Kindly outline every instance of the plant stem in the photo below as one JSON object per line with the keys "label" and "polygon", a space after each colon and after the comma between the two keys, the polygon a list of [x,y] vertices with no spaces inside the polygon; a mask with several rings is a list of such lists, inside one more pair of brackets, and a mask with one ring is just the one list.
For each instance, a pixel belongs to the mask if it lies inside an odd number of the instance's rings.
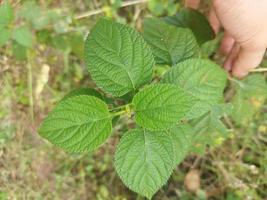
{"label": "plant stem", "polygon": [[267,68],[258,68],[256,69],[250,70],[250,72],[267,72]]}
{"label": "plant stem", "polygon": [[[108,111],[112,112],[112,117],[119,116],[119,115],[128,114],[128,116],[131,116],[131,107],[132,103],[130,103],[128,104],[114,108]],[[118,110],[120,111],[117,111]]]}
{"label": "plant stem", "polygon": [[28,83],[29,97],[29,101],[31,121],[34,122],[34,107],[33,109],[34,105],[33,96],[32,79],[32,52],[28,52],[27,59],[28,63],[27,61],[28,77]]}
{"label": "plant stem", "polygon": [[122,110],[114,113],[112,113],[112,117],[114,117],[122,115],[127,113],[127,111],[126,110]]}
{"label": "plant stem", "polygon": [[244,86],[242,82],[229,76],[228,75],[228,80],[229,80],[237,84],[240,88],[244,88]]}
{"label": "plant stem", "polygon": [[126,108],[127,105],[131,105],[129,104],[124,105],[120,106],[110,109],[110,111],[113,111],[121,109]]}

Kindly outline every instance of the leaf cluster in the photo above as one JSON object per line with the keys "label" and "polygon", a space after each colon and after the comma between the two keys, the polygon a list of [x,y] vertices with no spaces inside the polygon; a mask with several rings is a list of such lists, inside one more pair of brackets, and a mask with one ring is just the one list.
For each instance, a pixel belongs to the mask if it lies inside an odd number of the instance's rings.
{"label": "leaf cluster", "polygon": [[[112,120],[122,115],[127,115],[135,119],[136,127],[124,133],[116,149],[114,165],[118,175],[128,188],[150,199],[167,181],[176,165],[180,163],[189,152],[199,151],[194,147],[196,143],[206,144],[202,136],[206,137],[208,133],[216,132],[226,136],[229,131],[221,120],[225,114],[229,114],[232,108],[230,104],[225,104],[223,96],[227,80],[227,74],[215,63],[207,59],[200,58],[202,44],[214,38],[214,34],[207,22],[197,11],[186,9],[174,16],[163,19],[149,18],[144,21],[144,33],[140,34],[128,26],[120,24],[104,18],[99,20],[88,36],[85,43],[85,62],[89,72],[99,89],[107,95],[93,89],[81,89],[73,91],[60,101],[43,122],[39,130],[40,135],[55,145],[69,152],[86,152],[95,150],[105,143],[111,134],[113,125]],[[159,81],[152,81],[155,64],[168,65],[172,67],[160,77]],[[116,99],[126,99],[124,106],[117,106],[115,102],[110,103],[109,95]],[[201,30],[192,29],[193,21]]]}
{"label": "leaf cluster", "polygon": [[44,44],[62,51],[65,53],[72,53],[81,58],[83,57],[83,42],[84,44],[83,35],[78,31],[72,31],[77,28],[70,25],[73,19],[69,16],[65,17],[59,9],[53,9],[45,10],[41,7],[33,0],[25,1],[21,2],[21,7],[17,10],[6,0],[0,5],[0,47],[4,47],[10,43],[11,45],[12,55],[18,60],[26,60],[28,52],[33,50],[37,42],[40,44]]}

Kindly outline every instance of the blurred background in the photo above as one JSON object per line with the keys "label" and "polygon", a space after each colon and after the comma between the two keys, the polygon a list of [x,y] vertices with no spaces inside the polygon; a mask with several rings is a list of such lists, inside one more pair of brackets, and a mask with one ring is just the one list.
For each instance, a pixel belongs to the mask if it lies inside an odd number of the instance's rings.
{"label": "blurred background", "polygon": [[[67,93],[74,89],[81,87],[96,87],[84,65],[83,58],[83,42],[92,27],[100,17],[107,16],[121,23],[126,23],[140,31],[144,17],[173,15],[183,7],[182,3],[176,0],[78,0],[74,1],[66,0],[7,0],[1,2],[0,13],[0,200],[11,199],[20,199],[109,200],[144,199],[126,188],[118,177],[113,167],[113,158],[115,147],[119,140],[120,136],[128,127],[132,127],[132,122],[126,118],[120,119],[116,126],[112,137],[96,153],[68,154],[43,140],[38,134],[37,130],[42,120],[58,101]],[[224,120],[231,132],[227,138],[215,135],[211,138],[205,135],[199,141],[203,140],[207,147],[200,142],[195,144],[197,154],[193,152],[176,168],[167,185],[162,188],[153,198],[162,200],[175,199],[189,200],[194,199],[258,200],[267,199],[267,106],[266,101],[267,91],[262,89],[266,81],[266,73],[255,73],[243,81],[230,83],[225,95],[226,99],[231,99],[235,107],[230,117],[225,116]],[[203,55],[212,59],[221,64],[223,59],[217,51],[220,38],[220,34],[216,39],[202,46]],[[165,67],[157,66],[155,76],[164,72]],[[236,88],[236,84],[245,88],[246,92],[245,96]],[[201,10],[204,14],[208,7],[208,1],[204,1]],[[262,69],[267,67],[267,58],[261,65]]]}

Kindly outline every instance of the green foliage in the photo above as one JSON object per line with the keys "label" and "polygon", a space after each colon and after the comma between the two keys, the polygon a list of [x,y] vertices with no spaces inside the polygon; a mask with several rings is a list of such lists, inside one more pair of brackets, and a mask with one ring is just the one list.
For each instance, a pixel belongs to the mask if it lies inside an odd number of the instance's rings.
{"label": "green foliage", "polygon": [[149,83],[152,77],[152,68],[154,64],[154,60],[150,49],[140,35],[132,29],[126,26],[105,19],[101,19],[90,33],[86,41],[85,48],[85,60],[92,77],[95,80],[96,84],[106,92],[110,93],[115,96],[121,96],[129,92],[137,90],[140,86]]}
{"label": "green foliage", "polygon": [[55,48],[60,50],[64,52],[65,51],[69,51],[69,46],[67,37],[66,37],[63,35],[55,35],[52,40],[52,46]]}
{"label": "green foliage", "polygon": [[14,31],[13,35],[13,39],[19,44],[25,47],[30,48],[33,46],[33,36],[29,28],[25,26],[23,26],[16,28]]}
{"label": "green foliage", "polygon": [[195,125],[194,126],[195,132],[199,133],[204,132],[218,132],[222,134],[223,135],[227,135],[228,131],[224,124],[223,123],[220,119],[225,115],[232,113],[232,105],[230,104],[216,104],[218,105],[213,105],[208,113],[205,113],[204,115],[197,119],[191,122]]}
{"label": "green foliage", "polygon": [[191,148],[194,138],[195,133],[191,126],[188,124],[179,124],[181,125],[177,125],[171,129],[167,131],[167,133],[171,139],[173,147],[174,153],[174,164],[176,165],[180,164],[188,153]]}
{"label": "green foliage", "polygon": [[136,115],[135,117],[137,124],[147,129],[152,130],[163,130],[171,127],[184,118],[191,108],[195,103],[195,100],[192,95],[181,89],[180,88],[170,84],[157,84],[146,88],[135,95],[133,99],[133,104]]}
{"label": "green foliage", "polygon": [[[227,74],[215,63],[207,59],[193,57],[200,56],[199,44],[207,44],[201,50],[201,55],[207,58],[214,50],[217,40],[212,41],[214,34],[206,19],[197,11],[186,9],[172,17],[164,18],[167,22],[175,25],[170,25],[160,19],[147,19],[144,24],[144,40],[142,36],[130,27],[105,19],[101,19],[90,32],[86,40],[84,53],[86,65],[92,78],[100,89],[107,94],[103,94],[93,89],[84,88],[73,91],[63,98],[43,122],[39,131],[41,136],[57,146],[71,152],[86,152],[94,150],[104,143],[112,132],[112,124],[115,125],[120,116],[125,115],[134,119],[136,128],[125,131],[116,149],[115,158],[115,169],[125,185],[137,193],[150,199],[167,181],[171,174],[174,167],[180,163],[191,152],[199,153],[204,152],[206,145],[215,145],[229,136],[229,127],[225,125],[224,117],[232,114],[232,104],[224,103],[224,92],[227,81]],[[266,94],[266,87],[261,88],[265,83],[264,77],[256,76],[243,81],[237,81],[237,96],[241,95],[243,99],[254,97],[263,93]],[[52,44],[68,54],[77,47],[77,54],[80,54],[79,44],[83,41],[79,35],[70,42],[71,37],[67,34],[63,37],[52,37],[49,32],[42,32],[53,39]],[[155,63],[167,65],[154,73],[157,77],[151,82]],[[23,47],[29,47],[23,38],[17,36],[16,43]],[[211,48],[207,52],[204,48]]]}
{"label": "green foliage", "polygon": [[1,47],[7,43],[7,42],[10,38],[12,33],[11,34],[11,30],[3,28],[1,29],[0,27],[0,47]]}
{"label": "green foliage", "polygon": [[50,10],[48,11],[39,13],[39,17],[33,18],[31,21],[32,27],[36,30],[42,30],[46,28],[51,25],[55,24],[58,20],[59,22],[61,17],[60,14],[55,10]]}
{"label": "green foliage", "polygon": [[166,183],[172,172],[174,164],[174,157],[172,143],[171,138],[166,134],[159,132],[155,132],[147,131],[140,129],[133,129],[128,132],[121,138],[120,142],[117,147],[115,155],[115,164],[116,170],[124,183],[132,190],[150,199],[153,195],[160,187]]}
{"label": "green foliage", "polygon": [[180,10],[176,15],[167,17],[164,18],[166,22],[175,26],[179,27],[190,28],[194,34],[197,40],[200,45],[206,42],[215,38],[215,34],[213,30],[205,16],[196,10],[188,8],[187,8]]}
{"label": "green foliage", "polygon": [[0,29],[4,27],[9,25],[14,19],[14,14],[13,10],[11,6],[8,2],[9,1],[5,0],[3,4],[0,7]]}
{"label": "green foliage", "polygon": [[0,10],[0,47],[4,46],[8,41],[11,37],[12,31],[10,27],[10,24],[13,22],[14,18],[14,14],[13,10],[11,6],[8,2],[9,1],[4,1],[2,5],[1,3]]}
{"label": "green foliage", "polygon": [[41,10],[40,7],[36,4],[34,0],[29,0],[24,2],[22,6],[18,13],[18,16],[22,18],[31,23],[34,23],[32,22],[40,17]]}
{"label": "green foliage", "polygon": [[191,125],[193,126],[193,132],[196,133],[192,140],[194,145],[192,146],[191,151],[197,153],[204,153],[206,145],[208,145],[212,146],[216,145],[217,139],[225,139],[230,136],[229,135],[230,131],[225,125],[221,119],[223,117],[231,114],[233,108],[231,104],[218,104],[212,106],[209,112],[208,112],[196,119],[191,121]]}
{"label": "green foliage", "polygon": [[74,32],[69,30],[70,17],[63,16],[59,10],[54,9],[48,10],[44,10],[38,5],[36,1],[31,0],[29,1],[22,1],[20,6],[18,10],[14,13],[13,9],[10,4],[6,1],[1,5],[0,10],[0,47],[7,45],[9,40],[11,40],[12,47],[11,47],[13,55],[17,60],[27,60],[27,52],[30,52],[36,41],[34,35],[35,33],[37,37],[37,41],[43,44],[52,46],[70,54],[72,53],[83,59],[83,43],[84,45],[83,34]]}
{"label": "green foliage", "polygon": [[144,21],[144,38],[152,48],[153,53],[157,64],[163,64],[174,65],[183,60],[199,55],[199,47],[195,38],[190,29],[184,28],[178,28],[170,25],[164,22],[155,18],[149,18]]}
{"label": "green foliage", "polygon": [[208,60],[202,59],[189,59],[185,61],[180,63],[175,66],[168,72],[164,76],[162,81],[165,83],[169,83],[174,84],[182,88],[196,98],[197,102],[188,113],[186,117],[187,119],[191,119],[196,118],[204,114],[210,110],[213,105],[223,102],[223,92],[226,86],[227,76],[225,72],[216,64]]}
{"label": "green foliage", "polygon": [[26,47],[23,46],[19,44],[15,41],[13,41],[12,44],[12,53],[15,58],[20,61],[23,60],[25,60],[27,57],[27,51]]}
{"label": "green foliage", "polygon": [[103,7],[103,12],[104,10],[105,16],[106,16],[110,18],[115,18],[119,21],[123,21],[124,19],[118,15],[118,10],[121,6],[122,4],[122,0],[109,0],[111,1],[106,1],[106,3],[107,5]]}
{"label": "green foliage", "polygon": [[151,0],[149,1],[148,2],[148,7],[149,9],[154,15],[159,16],[164,15],[162,14],[172,15],[178,10],[180,5],[178,4],[176,0]]}
{"label": "green foliage", "polygon": [[69,43],[69,47],[70,46],[73,53],[80,58],[83,58],[84,56],[84,42],[83,35],[81,34],[75,33],[77,34],[70,34],[68,38]]}
{"label": "green foliage", "polygon": [[212,40],[206,42],[201,45],[201,56],[204,58],[208,58],[214,54],[216,53],[219,48],[223,34],[218,34],[216,38]]}
{"label": "green foliage", "polygon": [[22,4],[21,8],[18,13],[18,17],[19,17],[27,22],[33,29],[37,30],[41,30],[47,27],[48,25],[52,25],[53,22],[58,23],[62,21],[58,20],[61,18],[58,12],[57,11],[52,9],[52,10],[43,11],[41,7],[35,2],[37,1],[29,0],[27,1],[26,1]]}
{"label": "green foliage", "polygon": [[97,91],[95,89],[87,88],[81,88],[74,90],[67,94],[63,99],[64,100],[66,100],[68,98],[81,95],[85,95],[97,97],[97,98],[102,99],[102,95]]}
{"label": "green foliage", "polygon": [[64,149],[70,152],[79,152],[90,151],[94,150],[102,144],[109,136],[111,132],[112,126],[111,116],[109,113],[107,105],[102,101],[96,97],[85,95],[76,96],[70,97],[59,103],[43,122],[39,130],[40,135],[45,138],[55,145]]}
{"label": "green foliage", "polygon": [[267,88],[266,79],[264,75],[262,74],[253,74],[247,77],[242,81],[237,84],[236,87],[237,92],[242,92],[244,97],[248,97],[246,98],[253,97],[261,97],[266,98],[267,96]]}
{"label": "green foliage", "polygon": [[255,74],[249,76],[245,79],[242,81],[237,81],[235,86],[236,92],[235,96],[233,97],[233,101],[234,109],[232,115],[233,118],[237,124],[242,125],[249,123],[253,118],[253,117],[259,110],[260,109],[267,98],[267,84],[264,75],[259,74]]}

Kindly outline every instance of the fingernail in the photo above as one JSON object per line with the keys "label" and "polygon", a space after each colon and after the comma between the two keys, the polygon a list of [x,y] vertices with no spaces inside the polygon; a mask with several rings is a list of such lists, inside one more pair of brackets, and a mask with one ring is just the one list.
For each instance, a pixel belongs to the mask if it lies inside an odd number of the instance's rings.
{"label": "fingernail", "polygon": [[224,65],[224,69],[229,72],[231,69],[231,63],[229,62],[225,62]]}

